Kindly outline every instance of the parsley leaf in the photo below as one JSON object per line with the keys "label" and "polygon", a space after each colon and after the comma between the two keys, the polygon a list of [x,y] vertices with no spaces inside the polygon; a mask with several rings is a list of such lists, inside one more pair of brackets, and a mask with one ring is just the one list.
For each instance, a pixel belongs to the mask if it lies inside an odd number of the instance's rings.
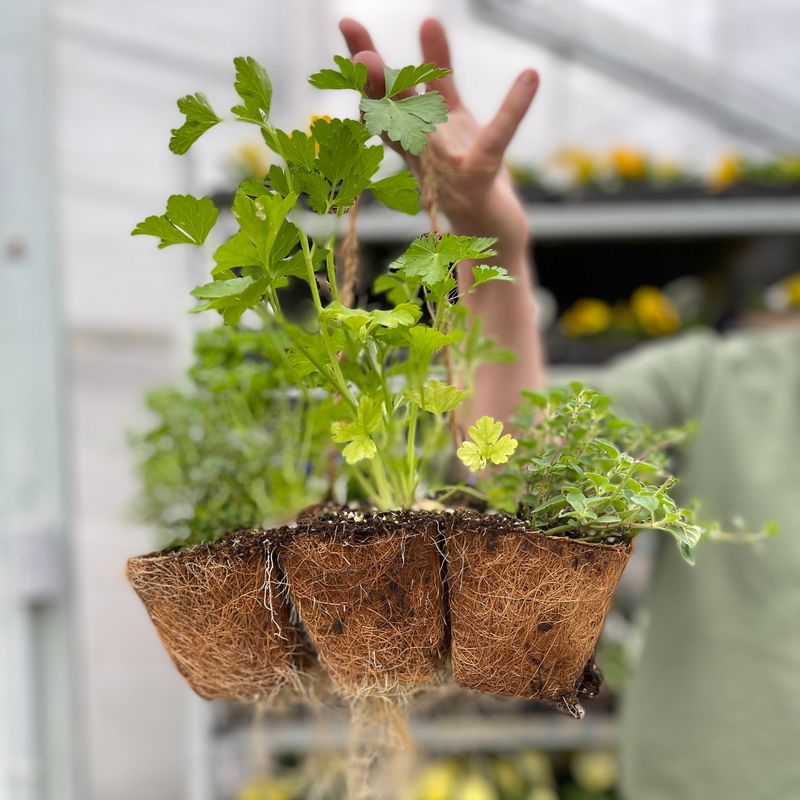
{"label": "parsley leaf", "polygon": [[495,266],[483,265],[477,265],[472,268],[473,281],[472,288],[475,288],[487,282],[497,280],[513,282],[514,279],[505,268]]}
{"label": "parsley leaf", "polygon": [[442,96],[437,92],[427,92],[397,100],[386,97],[379,99],[362,98],[360,108],[364,115],[364,121],[369,132],[377,135],[386,134],[391,141],[399,142],[402,148],[413,155],[421,155],[427,143],[427,134],[435,130],[436,125],[447,120],[447,106]]}
{"label": "parsley leaf", "polygon": [[484,416],[479,419],[469,428],[468,433],[472,441],[464,441],[457,451],[457,456],[472,472],[476,472],[486,467],[489,462],[497,465],[507,462],[510,455],[514,453],[518,444],[517,440],[507,434],[501,436],[503,428],[502,422],[496,421],[488,416]]}
{"label": "parsley leaf", "polygon": [[362,395],[360,399],[355,420],[350,422],[334,422],[331,427],[331,438],[338,443],[347,443],[342,452],[347,464],[355,464],[362,460],[373,458],[377,453],[377,445],[371,437],[381,427],[381,407],[378,401],[367,395]]}
{"label": "parsley leaf", "polygon": [[371,183],[367,188],[380,203],[389,208],[413,215],[418,213],[420,205],[419,185],[413,175],[406,170]]}
{"label": "parsley leaf", "polygon": [[438,67],[430,62],[417,66],[406,66],[397,71],[385,65],[384,70],[386,90],[385,97],[392,97],[419,84],[431,82],[444,77],[451,73],[449,69]]}
{"label": "parsley leaf", "polygon": [[218,210],[210,198],[204,197],[199,199],[189,195],[173,195],[168,198],[166,213],[159,216],[150,216],[138,224],[131,235],[151,235],[160,238],[158,247],[163,248],[170,245],[184,243],[202,245],[216,222],[218,215]]}
{"label": "parsley leaf", "polygon": [[263,126],[268,122],[271,104],[272,92],[272,86],[266,70],[253,57],[238,57],[233,60],[237,72],[234,88],[244,103],[232,107],[231,111],[240,121],[251,122]]}
{"label": "parsley leaf", "polygon": [[404,393],[407,400],[425,411],[435,414],[441,414],[451,411],[461,404],[471,393],[460,389],[455,386],[446,384],[436,380],[430,380],[421,388],[408,390]]}
{"label": "parsley leaf", "polygon": [[203,302],[192,309],[192,313],[197,313],[208,310],[217,310],[221,313],[226,324],[231,325],[237,324],[245,311],[257,304],[264,292],[267,285],[266,279],[256,280],[248,276],[215,281],[196,288],[191,294]]}
{"label": "parsley leaf", "polygon": [[390,269],[398,271],[407,279],[416,279],[429,288],[439,285],[450,277],[453,265],[468,259],[478,259],[495,254],[492,246],[496,239],[464,236],[449,234],[438,236],[433,233],[416,238],[403,255],[390,265]]}
{"label": "parsley leaf", "polygon": [[343,56],[335,55],[334,60],[340,70],[325,68],[309,77],[309,83],[313,86],[320,89],[351,89],[363,94],[364,87],[367,80],[367,66],[362,63],[355,63]]}
{"label": "parsley leaf", "polygon": [[185,122],[178,128],[172,129],[169,148],[175,154],[185,154],[196,140],[208,130],[222,121],[216,114],[211,107],[206,96],[199,92],[193,95],[188,95],[178,100],[177,104],[179,111],[185,115]]}

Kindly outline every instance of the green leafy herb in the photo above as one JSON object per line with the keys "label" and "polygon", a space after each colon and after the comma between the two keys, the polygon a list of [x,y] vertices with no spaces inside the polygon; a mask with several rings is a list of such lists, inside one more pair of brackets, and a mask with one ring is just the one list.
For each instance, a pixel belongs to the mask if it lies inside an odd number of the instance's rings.
{"label": "green leafy herb", "polygon": [[218,210],[210,198],[204,197],[199,199],[189,195],[171,195],[168,200],[165,214],[158,216],[150,216],[138,224],[131,235],[151,235],[160,239],[159,249],[170,245],[183,243],[202,245],[218,219]]}
{"label": "green leafy herb", "polygon": [[267,125],[269,118],[272,95],[272,86],[266,70],[251,57],[236,57],[234,61],[236,76],[234,87],[237,93],[242,100],[242,104],[232,107],[231,111],[240,121],[251,122],[260,125]]}
{"label": "green leafy herb", "polygon": [[385,81],[385,97],[393,97],[422,83],[428,83],[442,78],[450,74],[450,69],[437,67],[433,64],[428,63],[417,66],[406,66],[399,70],[395,70],[387,66],[384,67]]}
{"label": "green leafy herb", "polygon": [[490,463],[497,465],[506,463],[517,447],[518,443],[510,434],[503,434],[503,424],[488,416],[484,416],[479,419],[467,430],[472,441],[464,441],[457,451],[458,457],[471,472],[476,472],[483,469]]}
{"label": "green leafy herb", "polygon": [[543,394],[527,392],[514,421],[520,443],[513,459],[483,487],[493,507],[518,515],[532,527],[553,535],[566,535],[586,541],[605,542],[628,540],[644,529],[662,530],[673,537],[686,561],[693,561],[692,551],[703,533],[693,510],[678,506],[670,493],[677,481],[668,471],[669,449],[685,439],[685,430],[655,431],[619,418],[611,411],[609,398],[578,383]]}
{"label": "green leafy herb", "polygon": [[366,64],[360,63],[355,63],[345,57],[337,55],[333,58],[339,69],[326,68],[316,73],[309,78],[309,83],[317,88],[333,90],[348,89],[363,93],[368,76]]}
{"label": "green leafy herb", "polygon": [[387,97],[379,99],[362,99],[360,106],[367,129],[372,134],[385,135],[392,141],[398,142],[403,149],[414,155],[420,155],[427,144],[427,135],[435,130],[436,126],[447,120],[447,106],[441,95],[436,92],[428,92],[397,100]]}
{"label": "green leafy herb", "polygon": [[201,135],[221,121],[211,107],[205,95],[199,92],[193,95],[187,95],[177,101],[179,111],[185,115],[185,121],[179,128],[173,129],[169,145],[170,150],[177,154],[185,154],[191,146]]}
{"label": "green leafy herb", "polygon": [[410,172],[405,171],[384,178],[369,184],[367,188],[381,204],[389,208],[413,215],[418,213],[420,209],[420,201],[419,186],[416,179]]}

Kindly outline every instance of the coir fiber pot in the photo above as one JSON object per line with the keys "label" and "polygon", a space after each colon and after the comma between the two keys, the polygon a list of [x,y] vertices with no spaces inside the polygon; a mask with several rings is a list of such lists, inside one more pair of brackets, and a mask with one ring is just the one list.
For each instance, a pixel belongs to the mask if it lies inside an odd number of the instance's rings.
{"label": "coir fiber pot", "polygon": [[438,682],[447,648],[447,628],[438,515],[424,512],[395,512],[364,514],[346,511],[298,525],[281,549],[280,561],[288,581],[291,597],[306,631],[337,692],[350,699],[370,694],[399,697]]}
{"label": "coir fiber pot", "polygon": [[591,660],[615,588],[632,551],[630,544],[592,544],[530,531],[508,519],[475,515],[460,515],[446,535],[446,546],[451,623],[453,675],[457,682],[472,689],[544,701],[577,715],[583,714],[577,699],[595,691]]}
{"label": "coir fiber pot", "polygon": [[179,671],[197,694],[206,699],[221,698],[244,701],[263,700],[285,686],[297,687],[301,669],[309,657],[299,627],[292,622],[292,613],[276,563],[276,546],[268,533],[254,531],[230,534],[217,542],[129,559],[127,567],[128,578],[147,609],[162,642]]}

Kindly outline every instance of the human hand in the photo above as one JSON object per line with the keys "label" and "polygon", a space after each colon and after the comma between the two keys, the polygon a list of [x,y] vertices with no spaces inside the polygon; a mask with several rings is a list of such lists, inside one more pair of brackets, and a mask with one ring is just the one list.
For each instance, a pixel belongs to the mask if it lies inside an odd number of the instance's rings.
{"label": "human hand", "polygon": [[[514,190],[503,160],[506,149],[535,96],[539,81],[538,74],[531,68],[518,76],[493,119],[483,127],[462,103],[452,74],[431,83],[428,88],[440,92],[448,106],[449,114],[447,122],[439,125],[430,137],[427,151],[436,186],[438,203],[456,233],[497,237],[498,254],[502,254],[504,263],[524,263],[529,239],[527,218]],[[367,94],[372,97],[382,97],[385,89],[383,62],[367,29],[355,20],[343,18],[339,27],[355,60],[365,64],[368,71]],[[451,69],[449,47],[443,26],[436,19],[428,19],[421,25],[420,38],[424,62]],[[402,152],[412,171],[420,175],[419,159]]]}

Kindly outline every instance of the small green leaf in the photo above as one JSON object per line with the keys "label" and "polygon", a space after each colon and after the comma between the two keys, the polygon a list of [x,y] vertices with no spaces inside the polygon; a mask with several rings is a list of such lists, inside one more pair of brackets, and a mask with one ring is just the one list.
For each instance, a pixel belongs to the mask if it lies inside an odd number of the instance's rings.
{"label": "small green leaf", "polygon": [[180,127],[172,130],[169,145],[171,151],[177,154],[185,154],[198,138],[221,121],[211,107],[206,96],[199,92],[192,95],[188,95],[178,100],[177,105],[180,112],[185,115],[185,121]]}
{"label": "small green leaf", "polygon": [[630,501],[643,508],[652,514],[658,510],[660,504],[658,498],[651,495],[634,495],[630,497]]}
{"label": "small green leaf", "polygon": [[268,123],[271,105],[272,87],[267,71],[253,57],[236,57],[234,61],[237,76],[233,87],[244,103],[232,107],[231,111],[241,121],[250,122],[263,126]]}
{"label": "small green leaf", "polygon": [[335,55],[334,60],[339,69],[325,68],[314,74],[309,79],[309,83],[313,86],[320,89],[340,90],[349,89],[362,93],[367,80],[367,66],[360,62],[355,63],[341,55]]}
{"label": "small green leaf", "polygon": [[451,411],[460,405],[466,398],[470,396],[470,392],[462,390],[455,386],[449,385],[436,380],[430,380],[422,388],[407,390],[404,394],[409,401],[423,410],[433,414],[441,414]]}
{"label": "small green leaf", "polygon": [[355,464],[362,460],[373,458],[377,453],[377,446],[372,436],[381,427],[381,406],[379,402],[366,394],[360,398],[355,420],[348,422],[341,421],[335,422],[331,425],[331,436],[334,441],[341,444],[346,444],[342,452],[348,464]]}
{"label": "small green leaf", "polygon": [[193,314],[208,310],[216,310],[221,313],[226,324],[231,325],[237,324],[244,312],[258,304],[265,290],[267,283],[266,279],[256,280],[248,276],[215,281],[196,288],[192,291],[192,295],[203,301],[191,310]]}
{"label": "small green leaf", "polygon": [[361,435],[356,435],[343,449],[342,453],[345,459],[348,464],[354,464],[364,459],[371,459],[377,454],[377,446],[375,442],[367,436]]}
{"label": "small green leaf", "polygon": [[411,215],[418,213],[420,205],[419,185],[413,175],[409,171],[404,171],[369,184],[368,189],[381,204],[389,208]]}
{"label": "small green leaf", "polygon": [[457,456],[472,472],[476,472],[486,467],[489,461],[495,465],[505,463],[517,448],[518,442],[508,434],[502,435],[503,424],[488,416],[484,416],[479,419],[469,428],[468,433],[472,441],[464,441],[457,451]]}
{"label": "small green leaf", "polygon": [[407,333],[410,351],[414,357],[426,361],[444,347],[460,340],[462,336],[461,331],[452,331],[447,334],[424,325],[419,325],[409,329]]}
{"label": "small green leaf", "polygon": [[163,248],[170,245],[184,243],[202,245],[216,222],[218,217],[218,210],[211,199],[207,197],[198,199],[191,195],[173,195],[168,198],[166,213],[160,216],[150,216],[138,224],[131,235],[151,235],[160,238],[158,247]]}
{"label": "small green leaf", "polygon": [[586,508],[586,499],[582,493],[574,491],[570,491],[565,494],[565,496],[568,503],[576,512],[583,512]]}
{"label": "small green leaf", "polygon": [[451,70],[429,63],[416,66],[406,66],[397,71],[386,66],[384,67],[385,83],[386,88],[385,97],[392,97],[422,83],[429,83],[442,78],[450,74]]}
{"label": "small green leaf", "polygon": [[492,247],[496,239],[464,236],[449,234],[438,236],[434,234],[427,234],[416,239],[400,257],[390,265],[390,269],[401,273],[406,279],[417,280],[426,286],[432,288],[451,278],[454,267],[462,261],[494,255]]}
{"label": "small green leaf", "polygon": [[396,100],[388,98],[376,99],[363,98],[360,105],[366,126],[370,133],[377,135],[384,134],[391,140],[399,143],[403,149],[414,155],[421,155],[427,143],[427,135],[436,129],[437,125],[447,120],[447,106],[439,92],[429,92]]}
{"label": "small green leaf", "polygon": [[479,265],[472,268],[473,280],[473,289],[487,282],[498,280],[513,282],[514,279],[505,268],[495,266],[483,265]]}

